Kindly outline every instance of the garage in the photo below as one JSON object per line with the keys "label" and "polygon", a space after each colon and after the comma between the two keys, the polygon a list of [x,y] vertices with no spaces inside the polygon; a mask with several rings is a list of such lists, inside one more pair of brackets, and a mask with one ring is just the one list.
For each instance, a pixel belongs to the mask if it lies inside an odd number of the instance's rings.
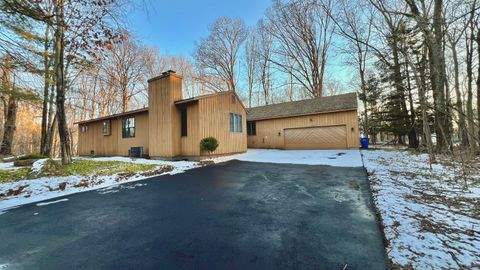
{"label": "garage", "polygon": [[274,104],[250,108],[247,111],[247,146],[250,148],[308,150],[337,149],[347,149],[359,147],[359,132],[357,107],[357,97],[355,93],[349,93],[340,95],[319,97],[315,98]]}
{"label": "garage", "polygon": [[324,149],[343,149],[347,148],[346,125],[339,125],[335,126],[324,126],[316,127],[296,128],[284,129],[285,143],[285,149],[294,150]]}

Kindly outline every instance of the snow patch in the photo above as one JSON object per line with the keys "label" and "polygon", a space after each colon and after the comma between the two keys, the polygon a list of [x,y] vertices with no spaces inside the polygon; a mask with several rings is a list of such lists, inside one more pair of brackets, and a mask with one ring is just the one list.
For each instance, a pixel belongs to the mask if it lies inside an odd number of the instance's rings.
{"label": "snow patch", "polygon": [[15,170],[20,168],[22,167],[14,167],[14,162],[3,162],[5,163],[0,163],[0,170]]}
{"label": "snow patch", "polygon": [[40,159],[36,161],[32,164],[31,171],[33,173],[37,173],[41,171],[45,163],[48,159],[46,158],[44,159]]}
{"label": "snow patch", "polygon": [[37,203],[36,206],[44,206],[52,204],[56,204],[57,203],[69,201],[69,199],[65,198],[63,199],[52,201],[45,202],[39,203]]}
{"label": "snow patch", "polygon": [[228,156],[213,158],[216,163],[229,161],[234,159],[243,161],[272,163],[289,164],[320,165],[325,165],[341,167],[362,167],[363,163],[359,149],[341,150],[289,150],[267,149],[250,149],[245,153]]}

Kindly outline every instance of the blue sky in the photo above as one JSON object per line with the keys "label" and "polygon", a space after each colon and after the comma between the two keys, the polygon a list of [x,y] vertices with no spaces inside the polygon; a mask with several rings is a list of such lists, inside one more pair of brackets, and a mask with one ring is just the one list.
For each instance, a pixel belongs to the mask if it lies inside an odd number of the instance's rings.
{"label": "blue sky", "polygon": [[271,4],[271,0],[239,0],[235,1],[227,0],[176,0],[172,1],[158,0],[147,0],[144,8],[136,8],[129,13],[130,28],[138,40],[147,45],[156,47],[163,53],[190,56],[193,50],[195,42],[208,35],[208,27],[218,16],[240,17],[246,22],[247,26],[254,26],[258,20],[262,18],[265,11]]}

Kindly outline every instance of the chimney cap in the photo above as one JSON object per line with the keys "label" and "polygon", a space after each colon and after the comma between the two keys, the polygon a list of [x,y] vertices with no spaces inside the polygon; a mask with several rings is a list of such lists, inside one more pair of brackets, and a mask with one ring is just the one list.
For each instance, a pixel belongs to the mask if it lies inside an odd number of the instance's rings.
{"label": "chimney cap", "polygon": [[175,74],[176,72],[173,70],[168,70],[164,72],[162,72],[162,76],[163,75]]}
{"label": "chimney cap", "polygon": [[175,76],[176,77],[181,79],[182,77],[183,76],[176,75],[176,71],[172,70],[168,70],[166,71],[161,73],[161,75],[150,79],[146,81],[149,82],[159,79],[167,77],[171,75]]}

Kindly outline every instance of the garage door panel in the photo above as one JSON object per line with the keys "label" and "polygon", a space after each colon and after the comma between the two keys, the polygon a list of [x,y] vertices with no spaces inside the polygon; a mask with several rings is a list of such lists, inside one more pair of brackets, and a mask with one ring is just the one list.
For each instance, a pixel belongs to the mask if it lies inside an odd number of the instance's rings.
{"label": "garage door panel", "polygon": [[285,148],[288,149],[343,149],[347,148],[346,129],[346,125],[342,125],[338,126],[314,127],[301,128],[284,129],[285,143]]}

